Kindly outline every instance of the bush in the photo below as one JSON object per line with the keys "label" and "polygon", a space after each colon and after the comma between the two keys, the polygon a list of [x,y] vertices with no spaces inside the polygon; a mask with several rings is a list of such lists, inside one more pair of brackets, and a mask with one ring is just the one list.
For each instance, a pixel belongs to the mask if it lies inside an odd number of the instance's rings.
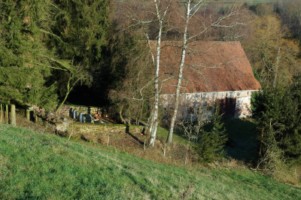
{"label": "bush", "polygon": [[223,156],[224,152],[224,147],[227,140],[226,130],[222,121],[222,117],[219,113],[219,109],[217,109],[210,118],[206,117],[202,110],[199,110],[189,117],[184,120],[179,124],[183,132],[188,139],[190,141],[194,142],[196,150],[198,153],[202,161],[209,162],[216,160]]}
{"label": "bush", "polygon": [[273,169],[278,161],[277,160],[293,161],[301,158],[301,77],[296,77],[292,85],[286,88],[269,88],[264,90],[255,97],[254,108],[254,116],[257,121],[258,129],[260,133],[260,154],[261,162],[266,167]]}
{"label": "bush", "polygon": [[203,161],[211,162],[212,161],[221,158],[224,154],[224,148],[225,144],[227,141],[226,131],[220,115],[216,113],[215,113],[210,121],[206,124],[204,126],[201,131],[198,149],[200,157]]}

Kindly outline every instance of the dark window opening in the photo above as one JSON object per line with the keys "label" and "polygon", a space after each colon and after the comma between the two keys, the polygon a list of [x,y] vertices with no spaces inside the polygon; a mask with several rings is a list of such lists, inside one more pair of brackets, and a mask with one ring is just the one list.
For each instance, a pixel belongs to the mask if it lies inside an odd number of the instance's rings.
{"label": "dark window opening", "polygon": [[223,99],[220,99],[218,102],[219,107],[221,115],[222,113],[224,117],[233,117],[235,116],[236,104],[236,98],[227,98]]}

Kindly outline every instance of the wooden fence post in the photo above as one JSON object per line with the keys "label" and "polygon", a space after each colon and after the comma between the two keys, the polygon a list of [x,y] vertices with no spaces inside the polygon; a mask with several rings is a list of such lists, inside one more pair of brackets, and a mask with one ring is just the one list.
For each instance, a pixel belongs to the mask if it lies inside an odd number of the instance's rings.
{"label": "wooden fence post", "polygon": [[11,104],[10,115],[10,124],[14,126],[16,126],[16,109],[15,104]]}
{"label": "wooden fence post", "polygon": [[3,112],[3,106],[4,105],[0,104],[0,123],[3,123],[4,122],[4,118],[3,120],[4,117]]}
{"label": "wooden fence post", "polygon": [[36,111],[34,111],[34,122],[37,123],[38,121],[38,117]]}
{"label": "wooden fence post", "polygon": [[9,122],[9,108],[7,103],[5,106],[5,123],[8,124]]}
{"label": "wooden fence post", "polygon": [[30,111],[27,107],[26,112],[26,118],[29,122],[30,120]]}

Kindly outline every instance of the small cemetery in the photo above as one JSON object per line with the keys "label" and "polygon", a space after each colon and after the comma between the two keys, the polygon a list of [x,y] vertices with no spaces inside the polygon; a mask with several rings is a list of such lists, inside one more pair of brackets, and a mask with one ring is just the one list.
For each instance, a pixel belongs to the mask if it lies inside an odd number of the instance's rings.
{"label": "small cemetery", "polygon": [[[75,121],[82,123],[102,124],[111,123],[113,122],[109,119],[107,114],[106,113],[105,109],[103,109],[95,107],[86,107],[76,106],[72,106],[67,110],[69,110],[68,115],[71,118]],[[64,113],[65,116],[68,116],[66,115],[68,114]]]}

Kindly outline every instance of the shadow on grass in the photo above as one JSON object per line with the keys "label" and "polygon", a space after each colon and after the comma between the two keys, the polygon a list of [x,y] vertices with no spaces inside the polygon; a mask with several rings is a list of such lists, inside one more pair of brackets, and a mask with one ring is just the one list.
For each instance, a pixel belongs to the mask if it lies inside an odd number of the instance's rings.
{"label": "shadow on grass", "polygon": [[[223,120],[228,138],[225,149],[226,155],[231,158],[248,163],[253,164],[257,162],[258,156],[258,145],[256,125],[252,120],[248,119],[243,119],[225,118]],[[181,129],[175,129],[174,135],[182,144],[186,144],[189,142],[187,138],[183,133]],[[190,144],[194,145],[197,151],[199,141],[190,141],[189,145]]]}
{"label": "shadow on grass", "polygon": [[137,142],[141,145],[144,145],[144,142],[142,141],[136,136],[130,132],[130,126],[128,125],[126,125],[125,132],[127,134],[130,136]]}
{"label": "shadow on grass", "polygon": [[227,155],[237,160],[243,161],[248,163],[252,163],[256,161],[258,157],[257,156],[258,143],[257,136],[256,126],[255,123],[250,120],[233,119],[229,119],[225,121],[225,124],[226,130],[228,134],[228,141],[226,147],[226,149]]}

